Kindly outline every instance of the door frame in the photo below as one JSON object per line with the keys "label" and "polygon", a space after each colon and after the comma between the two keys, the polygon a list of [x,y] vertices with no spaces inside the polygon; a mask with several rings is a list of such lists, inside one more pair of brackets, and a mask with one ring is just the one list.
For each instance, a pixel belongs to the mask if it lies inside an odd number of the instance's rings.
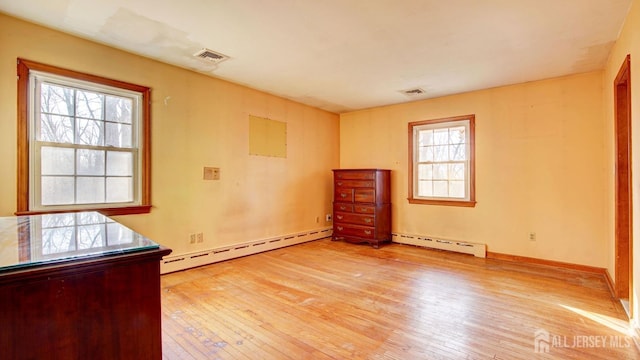
{"label": "door frame", "polygon": [[616,297],[629,300],[629,316],[632,317],[633,301],[632,293],[633,285],[633,212],[632,189],[632,161],[631,96],[630,55],[627,55],[614,81],[614,113],[615,135],[615,261],[615,287]]}

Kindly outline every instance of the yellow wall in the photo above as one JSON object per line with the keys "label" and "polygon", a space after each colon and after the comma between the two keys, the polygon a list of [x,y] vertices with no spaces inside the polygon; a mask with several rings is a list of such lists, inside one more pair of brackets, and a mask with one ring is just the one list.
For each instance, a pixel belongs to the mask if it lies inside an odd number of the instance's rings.
{"label": "yellow wall", "polygon": [[[606,198],[604,135],[605,130],[602,93],[602,71],[528,83],[427,100],[342,114],[340,124],[340,167],[376,167],[392,169],[393,232],[424,235],[488,244],[488,251],[602,267],[607,265],[607,228],[604,223]],[[408,204],[407,150],[409,122],[468,114],[476,114],[476,208]],[[538,235],[534,243],[527,238],[530,230]]]}
{"label": "yellow wall", "polygon": [[604,84],[604,91],[606,123],[606,142],[607,158],[611,159],[606,168],[609,190],[607,206],[608,210],[608,232],[611,236],[608,246],[608,263],[607,267],[611,275],[615,278],[615,257],[614,218],[615,214],[614,191],[615,167],[614,160],[614,129],[613,82],[627,54],[631,54],[632,138],[632,179],[633,210],[634,218],[633,222],[634,254],[633,253],[635,288],[634,315],[637,327],[640,310],[638,295],[640,290],[640,190],[637,185],[640,178],[640,122],[640,63],[640,1],[634,0],[620,35],[610,55],[605,69]]}
{"label": "yellow wall", "polygon": [[[324,214],[331,213],[332,187],[331,169],[339,165],[339,119],[336,115],[241,86],[154,61],[28,23],[0,14],[0,216],[11,216],[16,209],[16,58],[20,57],[62,67],[152,87],[152,213],[147,215],[123,216],[117,219],[171,249],[178,254],[325,227]],[[249,114],[287,123],[287,159],[249,156]],[[202,181],[203,166],[220,167],[221,181]],[[204,232],[204,244],[188,245],[188,233]]]}

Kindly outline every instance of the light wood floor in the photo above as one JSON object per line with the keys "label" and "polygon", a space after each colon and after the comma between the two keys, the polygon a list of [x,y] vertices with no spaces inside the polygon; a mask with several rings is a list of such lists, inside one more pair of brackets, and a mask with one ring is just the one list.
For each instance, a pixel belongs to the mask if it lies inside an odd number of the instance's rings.
{"label": "light wood floor", "polygon": [[[165,359],[541,359],[640,359],[634,339],[626,336],[628,329],[623,310],[610,296],[603,278],[599,275],[491,260],[397,244],[386,245],[377,250],[367,246],[321,240],[162,276],[163,350]],[[535,353],[536,334],[542,349],[547,344],[549,353]]]}

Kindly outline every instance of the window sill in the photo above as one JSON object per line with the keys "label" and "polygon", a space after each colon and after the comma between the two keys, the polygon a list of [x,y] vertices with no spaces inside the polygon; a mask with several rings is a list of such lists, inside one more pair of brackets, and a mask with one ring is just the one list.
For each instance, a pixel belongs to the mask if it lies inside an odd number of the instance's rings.
{"label": "window sill", "polygon": [[477,201],[469,201],[447,200],[430,200],[422,199],[408,198],[408,202],[411,204],[432,205],[448,206],[467,207],[475,207]]}
{"label": "window sill", "polygon": [[151,205],[142,205],[140,206],[123,207],[105,208],[91,208],[81,209],[65,210],[45,211],[47,210],[39,211],[25,211],[17,212],[14,214],[18,216],[29,215],[53,214],[55,213],[71,213],[75,212],[96,211],[106,216],[132,215],[135,214],[146,214],[151,212]]}

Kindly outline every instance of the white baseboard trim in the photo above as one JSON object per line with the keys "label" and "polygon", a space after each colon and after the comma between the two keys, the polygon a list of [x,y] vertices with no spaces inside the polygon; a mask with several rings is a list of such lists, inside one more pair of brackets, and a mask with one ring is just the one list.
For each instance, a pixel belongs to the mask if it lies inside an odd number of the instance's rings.
{"label": "white baseboard trim", "polygon": [[398,233],[392,233],[392,242],[431,248],[469,254],[471,254],[477,257],[486,258],[486,245],[484,244],[474,243],[463,241],[445,239],[421,235],[402,234]]}
{"label": "white baseboard trim", "polygon": [[258,240],[190,253],[185,254],[168,256],[162,259],[160,270],[161,274],[173,272],[210,264],[222,261],[276,249],[319,239],[330,237],[332,234],[332,227],[328,227],[291,234],[271,238]]}

